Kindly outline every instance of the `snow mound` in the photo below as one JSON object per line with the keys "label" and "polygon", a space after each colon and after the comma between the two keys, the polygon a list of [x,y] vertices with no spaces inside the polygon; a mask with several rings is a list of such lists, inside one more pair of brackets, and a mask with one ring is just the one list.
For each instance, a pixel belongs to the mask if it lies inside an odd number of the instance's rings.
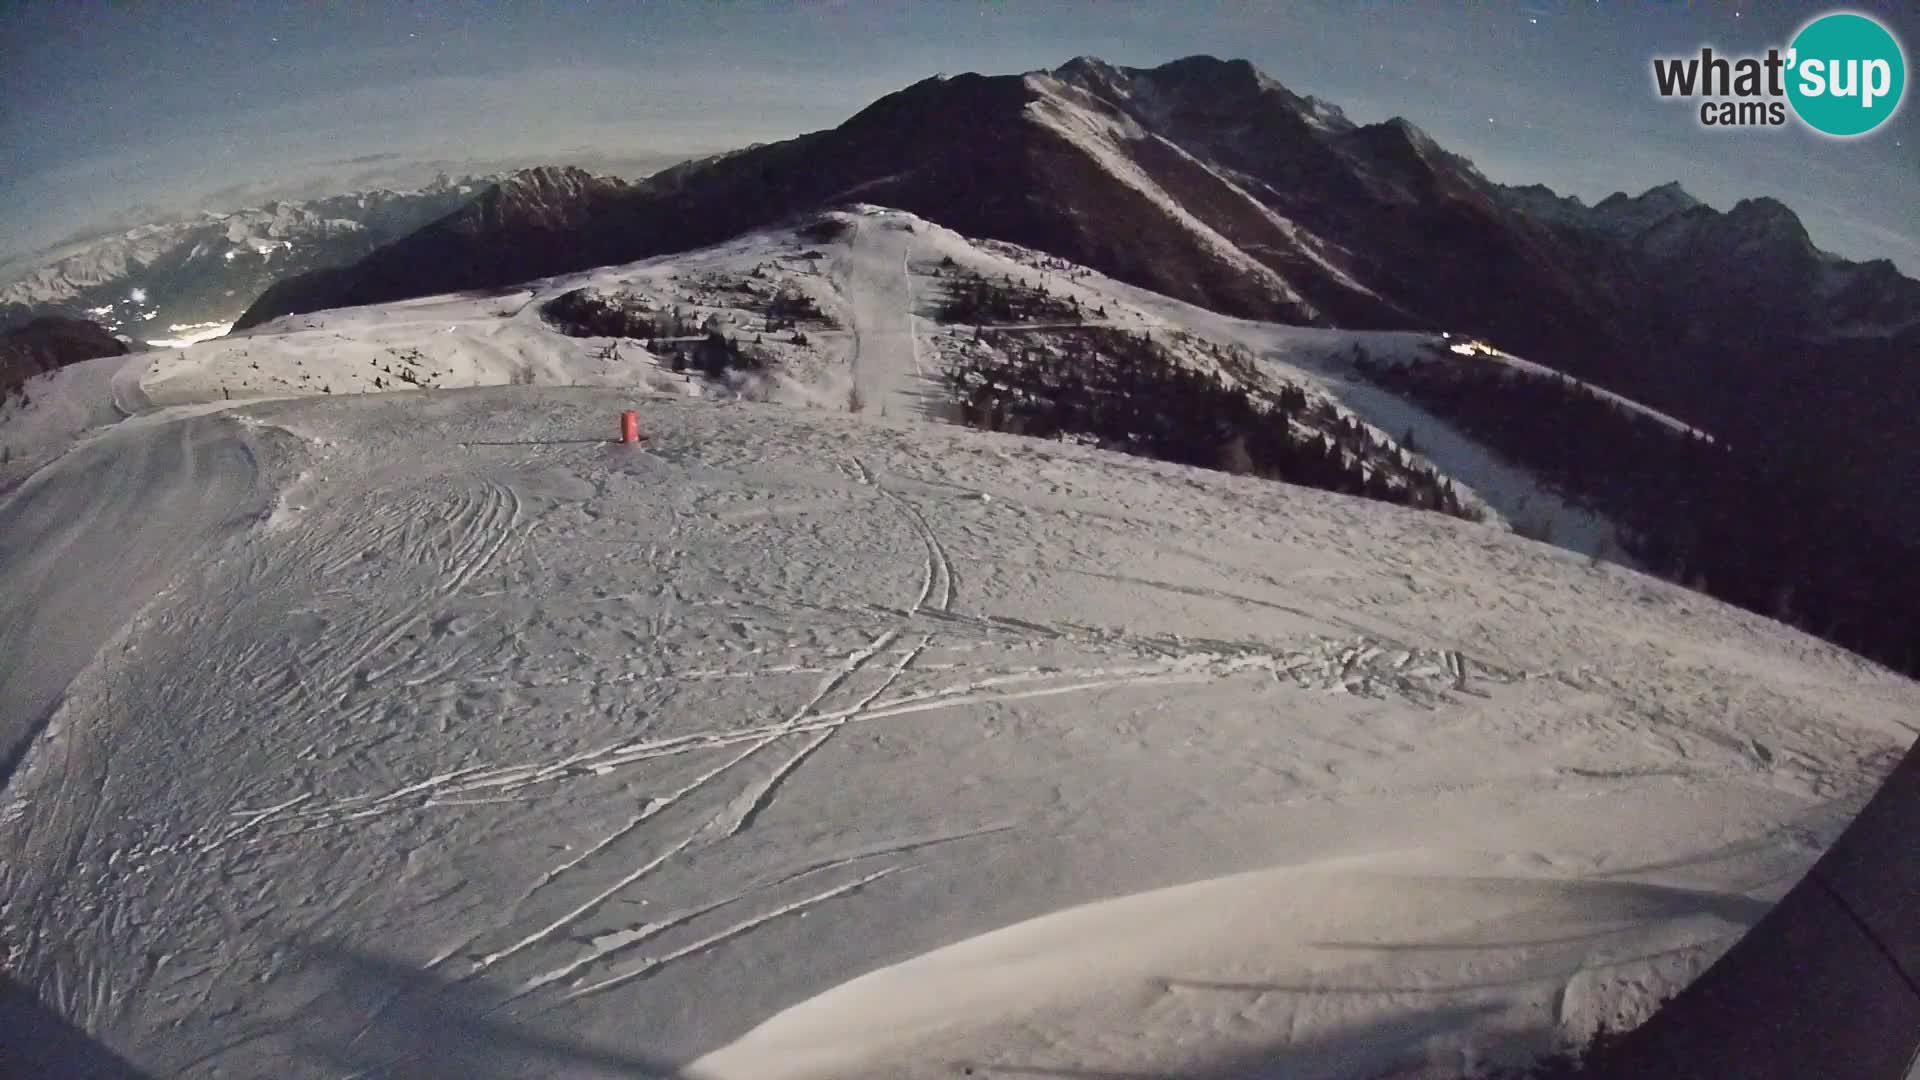
{"label": "snow mound", "polygon": [[[872,973],[786,1011],[687,1070],[712,1079],[951,1076],[957,1063],[985,1074],[1071,1068],[1093,1060],[1123,1075],[1236,1076],[1376,1076],[1415,1065],[1472,1067],[1489,1058],[1545,1055],[1561,1048],[1554,1035],[1584,1039],[1600,1024],[1643,1020],[1650,1005],[1699,973],[1717,940],[1738,934],[1767,905],[1757,900],[1655,885],[1552,877],[1546,859],[1432,851],[1348,858],[1242,874],[1098,902],[1004,928]],[[1370,1000],[1396,995],[1422,999],[1418,1011],[1378,1010]]]}

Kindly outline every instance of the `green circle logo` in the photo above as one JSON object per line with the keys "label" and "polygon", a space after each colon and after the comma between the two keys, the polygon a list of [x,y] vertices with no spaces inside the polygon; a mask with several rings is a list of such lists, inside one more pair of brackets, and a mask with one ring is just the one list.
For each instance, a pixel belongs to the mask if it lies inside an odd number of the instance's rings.
{"label": "green circle logo", "polygon": [[1796,113],[1806,124],[1825,134],[1843,137],[1860,135],[1875,129],[1893,115],[1902,100],[1905,82],[1905,58],[1899,43],[1889,31],[1872,18],[1848,11],[1825,15],[1808,23],[1790,43],[1787,94]]}

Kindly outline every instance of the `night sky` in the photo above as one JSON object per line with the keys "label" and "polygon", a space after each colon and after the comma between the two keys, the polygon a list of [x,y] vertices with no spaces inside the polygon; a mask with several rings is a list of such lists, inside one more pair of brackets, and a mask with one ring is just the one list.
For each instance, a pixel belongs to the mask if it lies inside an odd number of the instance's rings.
{"label": "night sky", "polygon": [[[103,226],[124,226],[179,209],[231,208],[279,195],[308,195],[556,160],[635,177],[683,155],[715,151],[835,125],[876,97],[938,72],[1008,73],[1056,66],[1078,54],[1141,67],[1196,53],[1246,58],[1292,89],[1331,100],[1363,124],[1402,114],[1504,183],[1541,182],[1589,200],[1676,180],[1723,210],[1744,196],[1775,195],[1797,210],[1820,246],[1855,258],[1886,257],[1920,277],[1920,111],[1909,101],[1893,121],[1861,140],[1831,141],[1800,128],[1701,130],[1689,105],[1656,99],[1648,75],[1651,56],[1696,53],[1702,44],[1742,55],[1785,43],[1800,24],[1829,7],[1601,3],[1476,5],[1315,2],[1284,5],[1171,3],[683,4],[99,4],[68,1],[0,4],[0,254],[16,254]],[[1914,4],[1851,4],[1890,25],[1914,55],[1920,32]]]}

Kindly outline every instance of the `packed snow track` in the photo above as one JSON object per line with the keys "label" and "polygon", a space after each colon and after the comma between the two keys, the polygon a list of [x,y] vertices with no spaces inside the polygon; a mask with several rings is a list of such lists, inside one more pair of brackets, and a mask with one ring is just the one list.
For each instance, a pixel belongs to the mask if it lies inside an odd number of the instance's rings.
{"label": "packed snow track", "polygon": [[241,426],[228,418],[202,417],[120,430],[67,454],[0,503],[0,594],[8,598],[0,619],[0,765],[1,783],[33,734],[50,720],[68,686],[140,609],[220,540],[265,513],[267,497]]}
{"label": "packed snow track", "polygon": [[858,392],[861,403],[881,415],[930,417],[938,411],[931,403],[939,393],[939,386],[919,354],[909,266],[913,233],[898,220],[851,217],[848,223],[850,237],[838,250],[831,274],[848,300],[851,328],[848,359],[852,389]]}
{"label": "packed snow track", "polygon": [[[7,738],[22,749],[0,798],[0,927],[8,976],[106,1048],[156,1075],[837,1077],[1094,1075],[1307,1076],[1445,1075],[1529,1056],[1640,1015],[1715,957],[1809,865],[1893,764],[1920,694],[1913,685],[1785,628],[1627,571],[1449,518],[1080,448],[839,412],[650,397],[632,390],[520,387],[253,402],[215,417],[134,420],[69,452],[0,505]],[[642,449],[608,443],[615,414],[632,406],[652,439]]]}

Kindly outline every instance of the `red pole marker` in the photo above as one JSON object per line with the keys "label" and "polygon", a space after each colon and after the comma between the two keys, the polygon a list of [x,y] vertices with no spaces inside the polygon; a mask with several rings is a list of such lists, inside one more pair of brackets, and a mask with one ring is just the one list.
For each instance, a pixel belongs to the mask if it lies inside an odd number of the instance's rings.
{"label": "red pole marker", "polygon": [[629,410],[621,413],[621,442],[627,444],[634,444],[639,442],[642,438],[639,431],[637,411]]}

